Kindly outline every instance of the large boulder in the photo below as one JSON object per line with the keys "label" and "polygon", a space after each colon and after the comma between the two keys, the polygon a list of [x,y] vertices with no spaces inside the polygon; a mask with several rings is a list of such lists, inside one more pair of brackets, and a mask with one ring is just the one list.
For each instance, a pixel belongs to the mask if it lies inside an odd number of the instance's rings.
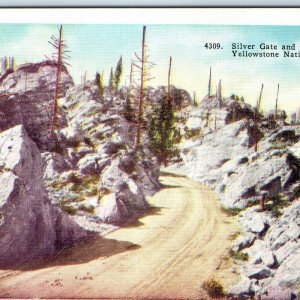
{"label": "large boulder", "polygon": [[[187,176],[192,178],[199,182],[207,184],[215,188],[224,176],[231,172],[234,172],[238,164],[242,164],[240,161],[242,153],[247,153],[248,149],[249,139],[247,132],[247,120],[242,120],[237,122],[233,123],[207,135],[202,139],[196,140],[192,142],[187,141],[181,145],[182,155],[182,163],[171,166],[167,169],[176,171],[178,170]],[[234,165],[230,166],[226,163],[232,160],[234,161]],[[236,161],[237,156],[239,159]]]}
{"label": "large boulder", "polygon": [[[39,63],[30,63],[19,66],[15,72],[8,72],[0,78],[0,112],[2,116],[0,124],[0,132],[19,124],[23,124],[31,139],[36,142],[40,149],[48,149],[52,147],[48,137],[52,119],[55,93],[57,67],[55,63],[50,61],[46,61]],[[73,81],[65,66],[62,66],[60,80],[59,97],[63,97],[68,89],[73,85]],[[66,124],[66,120],[63,111],[59,108],[59,126]]]}
{"label": "large boulder", "polygon": [[41,155],[37,147],[28,136],[22,125],[18,125],[0,134],[0,184],[1,188],[0,195],[0,264],[3,265],[14,263],[30,259],[42,255],[50,254],[63,245],[69,244],[81,238],[86,236],[86,232],[81,228],[71,219],[57,208],[53,207],[48,198],[43,182],[43,175]]}

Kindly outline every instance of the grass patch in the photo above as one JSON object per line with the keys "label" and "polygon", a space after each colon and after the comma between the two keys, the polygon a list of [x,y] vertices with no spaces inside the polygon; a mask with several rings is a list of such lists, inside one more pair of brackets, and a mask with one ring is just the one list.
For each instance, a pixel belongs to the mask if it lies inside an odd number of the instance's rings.
{"label": "grass patch", "polygon": [[235,216],[239,214],[242,210],[243,209],[237,208],[229,208],[223,207],[221,208],[223,212],[227,214],[229,216]]}
{"label": "grass patch", "polygon": [[265,204],[265,210],[271,212],[271,214],[272,216],[277,218],[281,216],[283,213],[282,214],[282,209],[289,206],[290,204],[290,203],[287,199],[287,197],[281,194],[279,194],[275,197],[273,197],[272,201],[269,201],[269,202]]}
{"label": "grass patch", "polygon": [[76,214],[78,210],[72,206],[69,205],[64,202],[61,202],[59,205],[60,209],[65,212],[71,215],[75,215]]}
{"label": "grass patch", "polygon": [[189,129],[186,125],[184,128],[184,135],[186,139],[190,139],[201,135],[202,133],[202,132],[201,128],[195,128]]}
{"label": "grass patch", "polygon": [[78,139],[71,139],[73,140],[68,140],[66,146],[69,147],[74,148],[78,148],[80,145],[81,141]]}
{"label": "grass patch", "polygon": [[98,192],[96,187],[92,187],[92,188],[86,191],[86,196],[91,196],[89,197],[94,196],[95,196],[99,193]]}
{"label": "grass patch", "polygon": [[231,249],[229,253],[230,256],[234,259],[239,260],[246,261],[250,258],[249,257],[247,253],[245,253],[238,251],[234,251]]}
{"label": "grass patch", "polygon": [[240,232],[236,232],[234,233],[229,236],[229,240],[233,241],[234,240],[242,233]]}
{"label": "grass patch", "polygon": [[209,279],[202,284],[202,288],[206,291],[209,296],[213,298],[222,298],[220,297],[224,296],[224,290],[223,286],[219,282],[214,279]]}
{"label": "grass patch", "polygon": [[81,205],[77,208],[80,210],[88,213],[93,214],[95,213],[95,208],[93,206]]}

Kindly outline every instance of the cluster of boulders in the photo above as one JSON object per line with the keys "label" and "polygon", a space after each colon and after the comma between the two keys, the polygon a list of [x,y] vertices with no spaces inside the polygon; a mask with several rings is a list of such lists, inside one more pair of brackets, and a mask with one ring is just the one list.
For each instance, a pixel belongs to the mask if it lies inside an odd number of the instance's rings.
{"label": "cluster of boulders", "polygon": [[55,134],[50,133],[53,114],[57,66],[51,60],[40,63],[20,65],[14,72],[7,72],[0,78],[0,179],[1,183],[0,202],[0,265],[14,263],[51,253],[82,238],[89,236],[90,232],[104,232],[113,229],[117,225],[127,222],[143,214],[148,207],[145,197],[154,193],[160,186],[158,181],[159,171],[158,161],[149,150],[147,146],[135,148],[136,125],[124,118],[124,98],[121,92],[111,92],[106,87],[104,95],[100,95],[98,86],[92,81],[76,86],[64,66],[61,70],[58,106],[58,118]]}
{"label": "cluster of boulders", "polygon": [[299,258],[300,254],[300,202],[296,201],[290,206],[284,209],[281,217],[273,218],[269,212],[258,212],[257,206],[250,208],[240,214],[240,222],[243,229],[243,233],[234,243],[233,251],[240,252],[246,254],[248,258],[247,263],[242,266],[241,273],[242,280],[228,291],[232,294],[248,297],[256,295],[260,295],[262,299],[295,299],[299,296],[300,288],[300,262]]}

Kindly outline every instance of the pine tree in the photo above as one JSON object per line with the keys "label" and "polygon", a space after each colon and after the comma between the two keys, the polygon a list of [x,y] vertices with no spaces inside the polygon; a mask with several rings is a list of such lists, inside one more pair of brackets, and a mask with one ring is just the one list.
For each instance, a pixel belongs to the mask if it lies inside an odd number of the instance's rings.
{"label": "pine tree", "polygon": [[173,137],[175,129],[174,124],[174,116],[171,101],[169,101],[169,97],[167,93],[160,99],[160,105],[155,108],[153,112],[149,117],[148,127],[149,129],[149,136],[152,150],[159,158],[160,162],[165,164],[168,156],[172,153],[173,149]]}
{"label": "pine tree", "polygon": [[174,126],[174,117],[172,103],[172,99],[170,89],[170,78],[172,63],[172,58],[171,56],[169,61],[168,82],[168,87],[167,91],[161,99],[160,102],[160,106],[156,107],[150,119],[149,124],[149,135],[151,143],[152,148],[159,158],[160,162],[166,164],[167,157],[170,155],[173,149],[173,137],[175,129]]}
{"label": "pine tree", "polygon": [[131,62],[130,74],[129,85],[128,91],[126,96],[125,113],[125,118],[129,121],[133,121],[134,117],[134,111],[132,107],[131,100],[132,94],[133,76],[133,62]]}
{"label": "pine tree", "polygon": [[104,92],[103,76],[103,72],[102,74],[99,74],[97,71],[96,73],[95,79],[95,83],[98,87],[99,89],[99,94],[102,99]]}
{"label": "pine tree", "polygon": [[123,69],[122,56],[121,56],[117,64],[114,75],[115,87],[116,94],[118,91],[118,90],[121,78],[123,71]]}
{"label": "pine tree", "polygon": [[208,97],[212,96],[211,95],[211,66],[210,69],[209,77],[208,86]]}
{"label": "pine tree", "polygon": [[115,88],[115,81],[114,77],[113,68],[111,68],[110,76],[109,80],[109,84],[108,85],[111,92],[113,92]]}

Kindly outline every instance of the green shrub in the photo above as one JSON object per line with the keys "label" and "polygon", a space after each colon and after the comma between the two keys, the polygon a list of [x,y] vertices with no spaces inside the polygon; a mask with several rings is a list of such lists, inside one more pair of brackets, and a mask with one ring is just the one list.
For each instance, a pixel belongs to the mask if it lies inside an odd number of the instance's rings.
{"label": "green shrub", "polygon": [[61,209],[63,211],[71,215],[75,215],[77,213],[77,209],[72,206],[69,205],[64,202],[61,202],[59,205],[59,206]]}
{"label": "green shrub", "polygon": [[73,173],[68,177],[67,182],[69,183],[73,183],[75,185],[79,185],[83,182],[82,181],[75,173]]}
{"label": "green shrub", "polygon": [[237,208],[230,208],[222,207],[222,211],[228,215],[229,216],[235,216],[239,214],[242,210],[243,209]]}
{"label": "green shrub", "polygon": [[88,213],[93,214],[95,213],[95,208],[92,206],[80,205],[78,209]]}
{"label": "green shrub", "polygon": [[67,147],[76,148],[78,148],[79,147],[81,142],[80,141],[79,139],[71,139],[73,140],[68,140],[66,144]]}
{"label": "green shrub", "polygon": [[224,294],[224,289],[222,285],[217,281],[214,279],[209,279],[202,284],[202,288],[207,292],[209,296],[215,298],[219,298],[223,296]]}
{"label": "green shrub", "polygon": [[250,258],[249,257],[247,253],[245,253],[238,251],[234,251],[231,249],[229,253],[229,255],[233,258],[239,260],[246,261]]}
{"label": "green shrub", "polygon": [[229,236],[229,240],[233,240],[232,241],[236,239],[241,233],[240,232],[236,232],[234,233]]}
{"label": "green shrub", "polygon": [[186,126],[184,127],[185,137],[186,139],[190,139],[197,136],[201,135],[202,131],[201,128],[194,128],[190,129]]}

